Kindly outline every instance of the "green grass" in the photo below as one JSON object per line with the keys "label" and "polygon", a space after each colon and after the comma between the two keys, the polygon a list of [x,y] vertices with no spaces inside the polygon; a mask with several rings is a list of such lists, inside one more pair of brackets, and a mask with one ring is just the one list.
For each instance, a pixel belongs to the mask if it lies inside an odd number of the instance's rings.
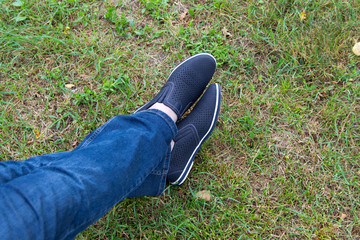
{"label": "green grass", "polygon": [[[78,236],[78,239],[116,239],[120,238],[171,239],[360,239],[360,152],[360,57],[353,54],[351,48],[360,38],[360,1],[301,0],[257,1],[192,1],[149,0],[131,1],[44,1],[0,0],[0,160],[25,159],[35,155],[72,149],[89,133],[115,115],[129,114],[153,96],[161,87],[174,66],[192,54],[205,51],[213,54],[218,59],[218,68],[212,82],[221,83],[223,100],[217,128],[198,154],[191,175],[181,187],[168,187],[162,196],[127,199],[117,205],[109,213]],[[193,197],[200,190],[211,190],[212,201],[206,202]],[[301,22],[300,15],[306,12],[306,19]],[[184,19],[179,19],[186,9],[188,13]],[[75,85],[71,90],[64,86],[70,83]],[[36,137],[34,130],[40,131],[40,136]]]}

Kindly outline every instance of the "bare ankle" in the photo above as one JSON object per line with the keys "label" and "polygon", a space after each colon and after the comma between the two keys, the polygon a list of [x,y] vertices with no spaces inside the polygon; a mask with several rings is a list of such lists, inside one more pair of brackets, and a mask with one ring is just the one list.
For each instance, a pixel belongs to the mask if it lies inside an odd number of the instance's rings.
{"label": "bare ankle", "polygon": [[172,120],[176,123],[176,122],[178,118],[176,113],[170,108],[165,105],[166,104],[160,103],[156,103],[154,104],[149,108],[152,109],[156,109],[161,111],[168,115]]}

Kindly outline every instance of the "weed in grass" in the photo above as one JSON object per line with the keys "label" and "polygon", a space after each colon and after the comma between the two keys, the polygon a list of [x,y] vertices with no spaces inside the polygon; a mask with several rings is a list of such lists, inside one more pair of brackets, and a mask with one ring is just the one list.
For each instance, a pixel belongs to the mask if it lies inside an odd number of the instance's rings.
{"label": "weed in grass", "polygon": [[230,69],[234,67],[238,67],[237,54],[230,46],[226,44],[226,40],[221,32],[217,32],[216,30],[212,29],[208,31],[201,31],[200,36],[196,38],[192,37],[193,33],[192,32],[194,29],[191,27],[180,27],[178,35],[178,41],[184,42],[184,45],[191,54],[195,54],[201,52],[207,52],[212,54],[217,58],[217,62],[220,67],[225,64],[229,66]]}
{"label": "weed in grass", "polygon": [[125,13],[122,13],[119,18],[116,12],[114,6],[110,5],[109,4],[107,11],[104,16],[106,20],[107,20],[112,23],[116,26],[116,30],[120,36],[128,38],[132,37],[131,36],[131,32],[130,30],[134,28],[135,23],[133,20],[129,20],[126,16]]}
{"label": "weed in grass", "polygon": [[101,96],[96,91],[85,88],[83,93],[76,93],[75,97],[76,101],[75,100],[75,105],[84,104],[88,104],[92,102],[98,102]]}
{"label": "weed in grass", "polygon": [[169,15],[166,10],[167,10],[168,0],[140,0],[140,1],[144,7],[141,11],[143,13],[147,13],[155,19],[161,22],[164,22],[166,17],[169,16]]}

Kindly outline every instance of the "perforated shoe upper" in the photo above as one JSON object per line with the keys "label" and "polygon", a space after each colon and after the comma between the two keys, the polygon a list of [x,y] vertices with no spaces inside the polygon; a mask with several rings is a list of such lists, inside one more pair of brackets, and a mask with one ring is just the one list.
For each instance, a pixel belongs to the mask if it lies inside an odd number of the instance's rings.
{"label": "perforated shoe upper", "polygon": [[157,95],[150,101],[134,112],[141,111],[148,108],[156,102],[163,103],[174,111],[178,115],[179,119],[183,114],[198,98],[202,93],[211,79],[216,69],[216,61],[212,55],[205,53],[201,53],[193,56],[180,63],[171,73],[166,83]]}
{"label": "perforated shoe upper", "polygon": [[208,138],[215,127],[217,120],[220,107],[221,96],[220,91],[220,84],[211,84],[202,97],[188,116],[177,124],[178,129],[178,133],[174,140],[175,144],[171,154],[170,166],[167,178],[168,181],[173,184],[181,184],[186,178],[192,166],[193,161],[197,152],[200,148],[204,141]]}

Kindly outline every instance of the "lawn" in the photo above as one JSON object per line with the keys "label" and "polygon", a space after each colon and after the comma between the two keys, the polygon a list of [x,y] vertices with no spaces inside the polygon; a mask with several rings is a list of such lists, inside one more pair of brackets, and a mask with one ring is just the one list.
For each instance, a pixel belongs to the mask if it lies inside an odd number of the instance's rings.
{"label": "lawn", "polygon": [[[154,96],[165,82],[173,67],[191,55],[201,52],[212,53],[217,60],[217,70],[212,81],[221,84],[222,92],[221,111],[216,129],[197,155],[192,172],[181,187],[168,186],[162,196],[127,199],[117,205],[105,216],[78,235],[77,239],[117,239],[121,238],[166,239],[360,239],[360,58],[351,51],[355,43],[360,41],[360,0],[280,0],[276,1],[256,0],[175,1],[169,0],[80,1],[74,0],[0,0],[0,160],[23,159],[51,152],[72,150],[89,133],[115,115],[131,113]],[[203,190],[210,191],[211,199],[207,201],[195,197],[196,193]]]}

